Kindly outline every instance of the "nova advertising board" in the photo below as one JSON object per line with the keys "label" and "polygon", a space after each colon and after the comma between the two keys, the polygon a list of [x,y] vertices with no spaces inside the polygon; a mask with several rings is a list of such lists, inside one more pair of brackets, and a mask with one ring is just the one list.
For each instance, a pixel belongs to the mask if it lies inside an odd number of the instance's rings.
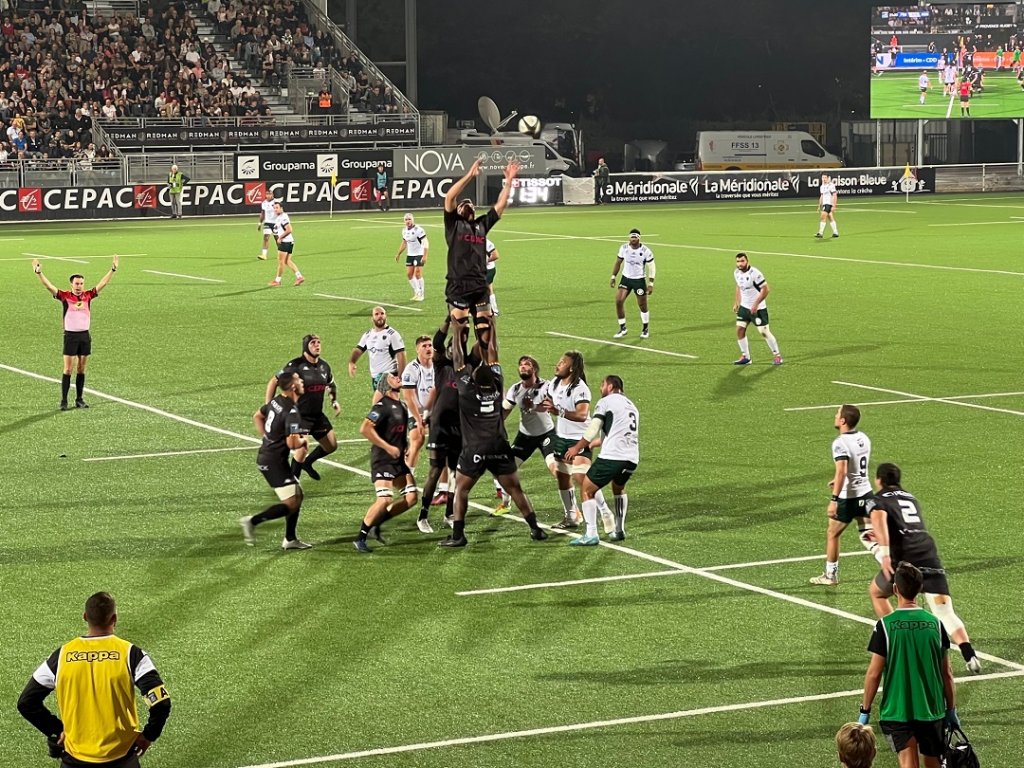
{"label": "nova advertising board", "polygon": [[520,176],[547,175],[547,166],[543,150],[534,146],[506,146],[502,147],[437,147],[406,149],[394,148],[394,178],[426,178],[451,175],[457,179],[464,175],[477,159],[482,161],[481,171],[486,174],[501,174],[508,163],[514,160],[520,164]]}

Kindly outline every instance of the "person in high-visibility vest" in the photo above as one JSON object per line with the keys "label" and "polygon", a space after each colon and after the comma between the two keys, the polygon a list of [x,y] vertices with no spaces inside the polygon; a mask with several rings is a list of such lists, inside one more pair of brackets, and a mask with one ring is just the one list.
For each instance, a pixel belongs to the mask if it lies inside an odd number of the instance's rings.
{"label": "person in high-visibility vest", "polygon": [[332,93],[326,86],[321,89],[319,96],[319,108],[322,113],[329,113],[332,107]]}
{"label": "person in high-visibility vest", "polygon": [[184,185],[190,181],[189,177],[180,172],[176,164],[172,164],[168,177],[168,184],[170,192],[171,206],[171,218],[182,218],[182,193]]}

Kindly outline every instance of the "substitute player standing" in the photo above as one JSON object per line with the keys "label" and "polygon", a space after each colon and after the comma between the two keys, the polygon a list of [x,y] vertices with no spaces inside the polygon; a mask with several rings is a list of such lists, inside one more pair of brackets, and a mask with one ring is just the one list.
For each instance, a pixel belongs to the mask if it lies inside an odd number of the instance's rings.
{"label": "substitute player standing", "polygon": [[749,324],[753,323],[768,345],[773,355],[773,365],[781,365],[783,361],[776,338],[769,330],[769,320],[766,299],[769,292],[769,287],[762,273],[751,265],[745,253],[738,253],[736,257],[736,267],[734,274],[736,286],[733,311],[736,316],[737,336],[741,357],[735,361],[734,365],[747,365],[751,363],[748,340],[746,334]]}
{"label": "substitute player standing", "polygon": [[838,238],[839,235],[834,213],[837,202],[837,189],[829,174],[822,174],[820,185],[819,207],[820,219],[819,228],[815,238],[823,238],[823,233],[827,222],[831,225],[833,238]]}
{"label": "substitute player standing", "polygon": [[655,265],[653,252],[641,242],[641,232],[635,228],[630,230],[628,243],[621,245],[614,264],[610,282],[610,287],[614,287],[621,266],[622,276],[619,282],[615,300],[619,329],[613,338],[621,338],[627,335],[627,329],[624,306],[625,301],[630,293],[634,293],[637,299],[642,327],[640,338],[645,339],[649,337],[649,325],[648,296],[653,293],[655,276]]}
{"label": "substitute player standing", "polygon": [[414,292],[411,301],[424,301],[424,291],[423,268],[426,264],[429,253],[429,242],[425,230],[415,223],[413,214],[407,213],[404,217],[404,226],[402,232],[402,241],[395,258],[396,264],[404,250],[407,254],[406,258],[407,278]]}
{"label": "substitute player standing", "polygon": [[64,339],[60,410],[68,410],[68,398],[72,368],[77,367],[75,408],[89,408],[83,398],[86,367],[91,351],[91,303],[109,282],[118,268],[119,258],[114,254],[111,268],[95,287],[84,291],[84,277],[78,273],[70,276],[71,291],[62,291],[49,281],[43,273],[39,259],[32,260],[33,269],[42,284],[54,298],[62,303],[63,311]]}
{"label": "substitute player standing", "polygon": [[294,239],[290,217],[284,211],[281,201],[274,201],[274,211],[276,216],[275,231],[278,253],[278,265],[275,279],[268,284],[272,287],[280,287],[283,274],[286,267],[292,270],[296,276],[294,285],[299,286],[304,282],[304,277],[292,258],[292,254],[294,247]]}
{"label": "substitute player standing", "polygon": [[276,230],[277,214],[275,208],[276,200],[274,194],[269,194],[261,204],[259,227],[263,234],[262,249],[260,254],[257,258],[260,260],[266,260],[268,255],[268,245],[271,239],[276,239]]}

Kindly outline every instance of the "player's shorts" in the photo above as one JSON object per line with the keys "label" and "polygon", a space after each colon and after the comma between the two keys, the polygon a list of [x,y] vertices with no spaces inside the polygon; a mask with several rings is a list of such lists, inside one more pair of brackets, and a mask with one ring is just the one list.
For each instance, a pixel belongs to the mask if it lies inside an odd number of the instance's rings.
{"label": "player's shorts", "polygon": [[423,266],[423,255],[411,255],[407,254],[406,261],[406,267],[419,267]]}
{"label": "player's shorts", "polygon": [[634,293],[638,296],[644,296],[647,292],[647,286],[645,278],[631,278],[621,277],[618,286],[619,289],[623,289],[630,293]]}
{"label": "player's shorts", "polygon": [[89,356],[91,353],[91,337],[89,331],[64,331],[63,355],[68,356]]}
{"label": "player's shorts", "polygon": [[301,488],[287,461],[282,461],[265,464],[257,462],[258,468],[270,486],[275,492],[280,500],[284,501],[295,496]]}
{"label": "player's shorts", "polygon": [[403,458],[395,459],[389,457],[385,460],[376,461],[378,460],[371,461],[371,478],[373,482],[384,481],[391,481],[403,478],[411,473]]}
{"label": "player's shorts", "polygon": [[279,242],[277,247],[279,252],[283,252],[289,254],[293,253],[294,243],[292,242]]}
{"label": "player's shorts", "polygon": [[510,446],[506,443],[493,445],[488,448],[465,446],[459,456],[457,463],[457,471],[470,477],[477,478],[489,471],[496,477],[513,474],[518,468]]}
{"label": "player's shorts", "polygon": [[427,446],[429,452],[430,466],[434,468],[444,468],[455,469],[461,452],[461,436],[446,430],[430,428],[430,440]]}
{"label": "player's shorts", "polygon": [[486,282],[482,284],[462,285],[449,283],[446,288],[446,300],[448,304],[455,308],[463,310],[477,310],[488,309],[490,304],[489,293]]}
{"label": "player's shorts", "polygon": [[859,497],[843,499],[839,499],[837,503],[837,508],[835,519],[840,522],[846,524],[850,524],[855,518],[870,516],[866,508],[866,501],[873,497],[870,493]]}
{"label": "player's shorts", "polygon": [[371,385],[372,389],[377,390],[383,378],[389,374],[398,375],[395,371],[387,371],[380,373],[371,375]]}
{"label": "player's shorts", "polygon": [[302,429],[308,431],[315,439],[319,440],[324,437],[334,429],[329,419],[323,413],[310,415],[301,415],[301,423]]}
{"label": "player's shorts", "polygon": [[961,94],[960,99],[961,104],[969,103],[970,97],[969,95],[965,95]]}
{"label": "player's shorts", "polygon": [[827,204],[823,204],[822,209],[823,213],[828,214],[832,212],[833,208],[833,204],[829,203],[825,203]]}
{"label": "player's shorts", "polygon": [[380,200],[387,197],[389,193],[388,188],[384,187],[385,188],[375,188],[374,193],[375,199],[379,201]]}
{"label": "player's shorts", "polygon": [[593,462],[586,475],[598,488],[602,488],[610,483],[617,485],[625,485],[637,468],[637,464],[630,461],[611,459],[606,459],[599,457]]}
{"label": "player's shorts", "polygon": [[879,725],[887,741],[894,752],[898,753],[906,749],[911,738],[916,739],[920,754],[931,757],[940,757],[945,750],[944,728],[943,719],[932,721],[912,721],[908,722],[880,721]]}
{"label": "player's shorts", "polygon": [[[548,443],[549,452],[555,456],[560,461],[567,450],[575,445],[579,441],[573,439],[560,437],[555,434],[550,437],[545,439],[545,443]],[[578,456],[591,460],[593,454],[592,449],[587,448],[579,452]]]}
{"label": "player's shorts", "polygon": [[737,311],[736,320],[737,324],[742,324],[747,325],[753,322],[757,327],[768,326],[769,322],[769,317],[767,309],[763,308],[758,309],[756,315],[752,315],[749,308],[740,306]]}
{"label": "player's shorts", "polygon": [[[922,591],[932,594],[949,595],[949,586],[945,570],[938,561],[923,564],[913,563],[921,571],[923,578],[923,584]],[[885,578],[884,574],[880,571],[873,581],[885,598],[893,596],[893,580]],[[897,564],[893,561],[893,568]]]}
{"label": "player's shorts", "polygon": [[486,273],[486,281],[488,285],[492,285],[495,279],[496,275],[496,266],[488,266]]}
{"label": "player's shorts", "polygon": [[926,93],[928,89],[927,87],[920,87],[919,89],[921,93]]}
{"label": "player's shorts", "polygon": [[273,236],[275,233],[276,225],[273,223],[263,222],[263,234]]}
{"label": "player's shorts", "polygon": [[551,438],[556,437],[555,431],[553,430],[541,435],[532,436],[518,431],[511,448],[514,457],[524,462],[537,450],[541,451],[542,456],[546,457],[552,453],[553,449],[551,443]]}

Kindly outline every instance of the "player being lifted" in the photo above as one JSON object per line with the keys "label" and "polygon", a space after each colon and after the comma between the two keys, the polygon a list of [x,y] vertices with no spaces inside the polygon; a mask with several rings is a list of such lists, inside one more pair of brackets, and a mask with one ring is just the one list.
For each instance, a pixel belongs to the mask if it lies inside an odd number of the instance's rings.
{"label": "player being lifted", "polygon": [[475,320],[476,333],[482,345],[486,345],[486,337],[491,313],[486,272],[487,256],[486,249],[487,233],[495,226],[507,207],[512,187],[520,167],[514,160],[504,168],[505,184],[493,208],[482,219],[476,216],[474,205],[470,198],[459,199],[459,195],[480,172],[481,161],[477,159],[463,177],[453,184],[446,195],[444,207],[445,235],[448,248],[446,286],[446,298],[456,330],[469,324],[471,315]]}
{"label": "player being lifted", "polygon": [[620,329],[613,338],[621,338],[627,335],[627,331],[624,304],[630,292],[636,295],[642,326],[640,337],[644,339],[649,338],[649,325],[648,296],[653,293],[656,272],[653,252],[641,242],[641,234],[639,229],[634,228],[630,230],[628,243],[621,245],[614,264],[610,282],[610,287],[614,287],[621,266],[623,275],[619,281],[616,296],[616,312]]}
{"label": "player being lifted", "polygon": [[749,342],[745,335],[749,324],[753,323],[768,345],[773,355],[773,365],[781,365],[783,362],[777,341],[769,329],[769,320],[766,299],[769,292],[769,287],[763,274],[751,265],[745,253],[738,253],[736,257],[736,268],[734,274],[736,286],[733,310],[736,316],[737,336],[741,357],[735,361],[735,365],[750,365]]}
{"label": "player being lifted", "polygon": [[819,228],[815,238],[823,238],[823,233],[827,222],[831,225],[833,238],[838,238],[839,234],[834,214],[837,202],[837,189],[829,174],[822,174],[820,185],[819,207],[820,219]]}

